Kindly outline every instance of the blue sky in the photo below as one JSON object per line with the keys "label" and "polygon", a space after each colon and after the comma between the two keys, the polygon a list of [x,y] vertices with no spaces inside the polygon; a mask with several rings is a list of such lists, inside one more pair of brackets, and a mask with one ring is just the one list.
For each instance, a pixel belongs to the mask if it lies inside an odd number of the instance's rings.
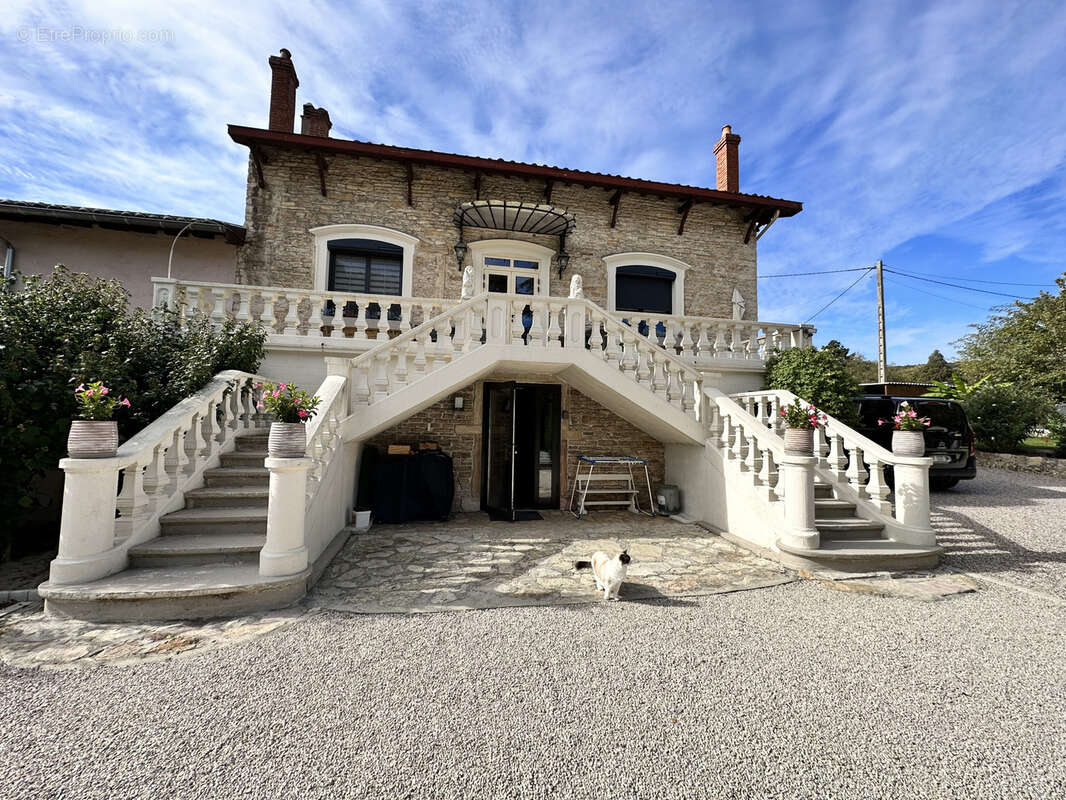
{"label": "blue sky", "polygon": [[[226,137],[227,122],[266,127],[270,53],[289,48],[301,79],[298,100],[328,107],[338,137],[560,165],[674,182],[714,186],[713,146],[725,122],[741,135],[741,190],[803,201],[804,213],[777,223],[758,245],[761,275],[872,265],[879,257],[892,268],[1025,296],[1038,288],[971,283],[976,280],[1048,284],[1066,268],[1066,6],[1060,2],[788,2],[751,5],[721,2],[390,2],[249,4],[39,3],[5,0],[0,22],[0,197],[205,216],[243,221],[246,152]],[[886,279],[889,361],[923,361],[935,346],[952,355],[951,343],[1005,298],[890,276]],[[843,273],[815,278],[760,280],[760,319],[804,322],[859,274]],[[875,286],[869,277],[815,319],[820,343],[834,337],[868,356],[876,356]]]}

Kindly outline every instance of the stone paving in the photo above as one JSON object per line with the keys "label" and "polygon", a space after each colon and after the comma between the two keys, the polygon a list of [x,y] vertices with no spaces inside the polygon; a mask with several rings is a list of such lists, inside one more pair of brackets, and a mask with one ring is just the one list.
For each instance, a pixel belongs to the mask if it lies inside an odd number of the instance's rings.
{"label": "stone paving", "polygon": [[169,658],[251,640],[284,626],[307,614],[307,607],[298,606],[273,612],[231,619],[200,621],[117,624],[92,623],[44,615],[42,601],[19,603],[0,609],[0,660],[14,667],[86,667],[104,665],[121,665]]}
{"label": "stone paving", "polygon": [[620,594],[622,600],[693,596],[770,586],[795,580],[795,575],[776,564],[735,546],[699,526],[661,517],[651,518],[626,512],[598,512],[579,521],[566,512],[543,512],[544,519],[516,523],[490,522],[484,513],[461,514],[449,522],[379,526],[354,534],[332,563],[308,600],[314,606],[363,613],[452,611],[517,606],[601,602],[590,570],[575,571],[575,561],[588,560],[595,551],[618,552],[626,546],[633,560]]}

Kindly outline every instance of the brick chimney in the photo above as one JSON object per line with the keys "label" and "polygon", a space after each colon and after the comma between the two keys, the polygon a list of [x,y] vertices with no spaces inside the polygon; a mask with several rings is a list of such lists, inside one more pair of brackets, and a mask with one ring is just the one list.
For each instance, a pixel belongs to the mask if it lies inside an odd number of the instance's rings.
{"label": "brick chimney", "polygon": [[300,85],[291,58],[291,54],[287,49],[281,48],[279,56],[270,56],[269,61],[272,72],[272,78],[269,117],[269,130],[293,133],[294,127],[296,104],[296,89]]}
{"label": "brick chimney", "polygon": [[733,134],[730,125],[724,125],[721,138],[714,147],[716,159],[716,190],[735,193],[739,193],[739,157],[738,152],[741,139],[739,135]]}
{"label": "brick chimney", "polygon": [[324,108],[316,108],[311,102],[303,105],[303,113],[301,117],[301,134],[319,137],[328,137],[332,125],[328,111]]}

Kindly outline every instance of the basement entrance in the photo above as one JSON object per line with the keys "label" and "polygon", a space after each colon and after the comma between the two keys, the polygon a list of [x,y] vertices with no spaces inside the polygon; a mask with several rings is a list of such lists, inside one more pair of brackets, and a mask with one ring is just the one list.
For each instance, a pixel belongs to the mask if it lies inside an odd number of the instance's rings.
{"label": "basement entrance", "polygon": [[540,519],[537,509],[559,509],[560,420],[561,387],[556,385],[508,383],[485,383],[484,388],[482,487],[481,507],[488,512],[492,520]]}

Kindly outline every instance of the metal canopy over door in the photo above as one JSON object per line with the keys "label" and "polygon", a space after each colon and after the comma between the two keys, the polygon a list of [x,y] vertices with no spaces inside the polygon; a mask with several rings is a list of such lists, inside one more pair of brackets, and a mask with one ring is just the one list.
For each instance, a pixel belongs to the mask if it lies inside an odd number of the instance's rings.
{"label": "metal canopy over door", "polygon": [[559,502],[559,488],[561,387],[556,385],[512,383],[485,383],[483,463],[483,506],[494,519],[516,520],[528,515],[532,518],[540,518],[537,514],[528,514],[534,509],[558,508]]}

